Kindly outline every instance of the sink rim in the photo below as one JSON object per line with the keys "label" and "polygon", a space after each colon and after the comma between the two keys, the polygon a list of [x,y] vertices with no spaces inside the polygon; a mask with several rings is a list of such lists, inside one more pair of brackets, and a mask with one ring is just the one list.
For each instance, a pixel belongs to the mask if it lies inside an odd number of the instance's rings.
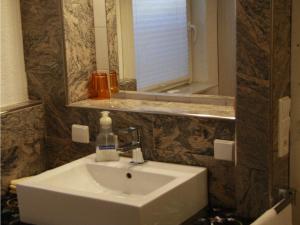
{"label": "sink rim", "polygon": [[69,170],[75,167],[90,164],[115,168],[126,169],[132,165],[129,164],[131,160],[130,158],[121,157],[120,161],[112,162],[95,162],[95,154],[93,154],[77,160],[37,175],[17,185],[17,192],[19,188],[31,188],[73,196],[119,204],[139,208],[151,202],[175,188],[186,182],[199,174],[207,171],[207,169],[203,167],[197,167],[151,161],[149,161],[144,164],[131,167],[128,171],[136,171],[147,172],[151,171],[152,173],[161,174],[174,177],[175,179],[151,192],[145,195],[117,195],[116,192],[112,192],[98,193],[85,191],[64,187],[47,184],[44,184],[43,181],[50,177],[58,175],[61,172]]}

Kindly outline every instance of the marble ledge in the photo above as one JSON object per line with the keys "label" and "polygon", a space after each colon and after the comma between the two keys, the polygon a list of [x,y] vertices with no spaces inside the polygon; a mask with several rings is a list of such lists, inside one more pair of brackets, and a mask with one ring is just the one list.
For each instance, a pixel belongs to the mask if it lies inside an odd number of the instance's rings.
{"label": "marble ledge", "polygon": [[38,100],[30,100],[23,102],[7,106],[3,107],[0,107],[0,114],[1,116],[4,115],[17,111],[22,109],[31,107],[42,104],[42,101]]}
{"label": "marble ledge", "polygon": [[235,98],[233,97],[228,96],[208,95],[200,94],[202,95],[196,94],[186,94],[180,93],[182,94],[175,93],[169,94],[171,93],[162,93],[134,91],[128,91],[121,90],[121,91],[113,96],[113,98],[128,99],[144,100],[157,101],[172,102],[191,103],[198,104],[215,105],[234,106],[235,104]]}
{"label": "marble ledge", "polygon": [[235,111],[233,106],[214,105],[202,104],[185,103],[175,102],[151,101],[147,100],[125,99],[118,99],[100,100],[89,99],[70,104],[68,107],[77,108],[83,108],[104,110],[115,111],[122,111],[155,114],[175,115],[182,116],[191,116],[196,117],[209,118],[231,120],[235,120]]}

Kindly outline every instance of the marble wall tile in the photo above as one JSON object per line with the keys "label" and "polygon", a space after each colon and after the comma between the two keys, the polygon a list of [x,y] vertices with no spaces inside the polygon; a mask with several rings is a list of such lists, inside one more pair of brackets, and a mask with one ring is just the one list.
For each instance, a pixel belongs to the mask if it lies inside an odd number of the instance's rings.
{"label": "marble wall tile", "polygon": [[136,79],[132,79],[128,80],[122,79],[124,80],[120,80],[119,82],[119,86],[120,90],[131,91],[136,91],[137,89],[137,84]]}
{"label": "marble wall tile", "polygon": [[29,95],[30,99],[40,99],[44,102],[45,108],[46,132],[49,135],[53,135],[62,137],[66,137],[69,131],[66,127],[63,120],[64,116],[63,115],[68,111],[65,107],[67,100],[67,95],[65,75],[63,29],[62,25],[61,2],[60,0],[30,0],[32,1],[21,0],[20,3],[21,7],[22,27],[24,47],[24,52],[25,62],[28,84]]}
{"label": "marble wall tile", "polygon": [[45,161],[46,163],[44,143],[45,126],[43,105],[38,105],[1,115],[1,195],[5,194],[8,190],[8,187],[11,180],[23,177],[34,175],[43,172],[46,168]]}
{"label": "marble wall tile", "polygon": [[209,170],[209,195],[210,203],[214,206],[231,207],[235,207],[235,189],[234,185],[235,181],[234,168],[234,163],[216,160],[213,159],[213,142],[215,139],[234,140],[235,134],[235,122],[227,120],[218,120],[202,119],[190,117],[185,117],[161,115],[155,115],[153,129],[154,147],[151,160],[190,165],[207,167]]}
{"label": "marble wall tile", "polygon": [[234,121],[229,121],[204,119],[193,117],[186,117],[162,115],[156,115],[154,121],[154,132],[155,148],[159,158],[165,158],[182,157],[179,155],[185,153],[190,154],[212,156],[214,155],[213,148],[213,143],[215,139],[234,140],[235,126]]}
{"label": "marble wall tile", "polygon": [[270,60],[271,46],[270,40],[272,33],[271,34],[272,10],[272,0],[257,1],[255,2],[247,0],[236,0],[237,6],[237,45],[239,49],[237,51],[238,56],[237,59],[237,68],[238,72],[246,75],[250,75],[253,79],[258,78],[258,79],[267,80],[270,78],[270,68],[271,64]]}
{"label": "marble wall tile", "polygon": [[274,25],[273,34],[273,63],[272,86],[272,121],[273,155],[273,176],[272,180],[273,192],[273,205],[280,200],[278,194],[278,188],[289,188],[289,157],[288,155],[282,158],[278,158],[278,120],[279,104],[278,100],[283,97],[291,95],[291,74],[290,70],[291,66],[291,0],[274,0],[274,17],[273,21]]}
{"label": "marble wall tile", "polygon": [[237,155],[238,159],[237,170],[236,190],[237,196],[237,205],[239,212],[242,216],[255,218],[276,203],[276,187],[286,184],[288,175],[288,158],[279,160],[274,155],[277,150],[278,98],[289,94],[290,72],[289,73],[290,53],[290,0],[259,1],[255,2],[243,0],[237,0],[237,77],[238,87],[236,99],[237,103],[237,125],[236,129],[237,135]]}
{"label": "marble wall tile", "polygon": [[65,139],[53,137],[46,137],[46,143],[47,155],[46,153],[47,161],[47,169],[50,169],[58,167],[78,159],[86,156],[95,152],[95,148],[93,143],[89,144],[81,144],[72,142],[71,139]]}
{"label": "marble wall tile", "polygon": [[106,2],[106,15],[107,27],[108,47],[109,67],[110,70],[114,70],[118,72],[119,70],[118,48],[118,44],[117,25],[116,6],[116,0],[105,0]]}
{"label": "marble wall tile", "polygon": [[270,92],[271,65],[272,9],[272,1],[270,0],[253,3],[249,1],[239,0],[237,3],[237,77],[238,87],[236,99],[237,103],[237,159],[237,179],[236,184],[237,202],[239,213],[246,217],[256,217],[262,213],[271,206],[269,201],[270,197],[270,190],[269,190],[271,179],[269,175],[271,171],[270,148],[270,112],[271,108],[269,96]]}
{"label": "marble wall tile", "polygon": [[88,97],[88,83],[89,77],[92,71],[96,70],[96,61],[95,38],[94,20],[93,11],[93,0],[83,0],[79,1],[75,0],[63,0],[62,2],[64,25],[64,35],[65,47],[66,67],[67,83],[68,97],[68,102],[70,103],[89,98]]}

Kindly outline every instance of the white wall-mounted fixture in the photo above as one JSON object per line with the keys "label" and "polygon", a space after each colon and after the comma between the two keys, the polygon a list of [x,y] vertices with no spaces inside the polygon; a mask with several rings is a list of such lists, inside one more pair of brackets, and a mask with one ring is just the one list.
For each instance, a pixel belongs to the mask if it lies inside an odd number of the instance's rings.
{"label": "white wall-mounted fixture", "polygon": [[291,103],[291,98],[287,96],[285,97],[284,97],[280,99],[279,100],[279,120],[283,120],[287,118],[288,117],[290,117]]}
{"label": "white wall-mounted fixture", "polygon": [[79,125],[75,124],[73,125],[72,126],[72,140],[73,142],[82,143],[89,143],[89,127],[87,126]]}
{"label": "white wall-mounted fixture", "polygon": [[214,142],[214,158],[219,160],[234,161],[234,157],[235,143],[234,141],[220,140],[216,139]]}
{"label": "white wall-mounted fixture", "polygon": [[290,97],[284,97],[280,99],[279,98],[279,102],[278,129],[278,157],[282,157],[288,154],[289,153],[289,149],[290,143],[289,145],[290,139],[289,141],[290,133],[290,122],[291,118],[290,117],[291,101]]}

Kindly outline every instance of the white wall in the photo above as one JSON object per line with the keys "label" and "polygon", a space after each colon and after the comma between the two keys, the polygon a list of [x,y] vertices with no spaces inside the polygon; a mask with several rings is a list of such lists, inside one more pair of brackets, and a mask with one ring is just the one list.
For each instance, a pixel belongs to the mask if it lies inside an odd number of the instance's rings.
{"label": "white wall", "polygon": [[19,0],[1,0],[1,25],[0,29],[1,35],[1,103],[1,107],[16,104],[28,100],[27,83],[25,68],[23,48],[22,32],[21,25],[20,4]]}
{"label": "white wall", "polygon": [[96,51],[96,55],[97,69],[106,71],[109,70],[108,46],[107,33],[106,13],[105,0],[93,0],[94,17],[95,31]]}
{"label": "white wall", "polygon": [[119,73],[121,78],[126,79],[136,79],[135,49],[134,36],[133,12],[132,0],[117,0],[118,34],[118,38],[119,66]]}
{"label": "white wall", "polygon": [[225,96],[235,96],[236,92],[236,0],[218,0],[218,30],[219,52],[219,94]]}
{"label": "white wall", "polygon": [[197,37],[197,41],[192,43],[192,61],[193,81],[200,82],[206,82],[214,84],[218,84],[218,43],[217,34],[218,30],[217,21],[217,4],[218,6],[217,0],[191,0],[191,7],[190,11],[191,15],[191,23],[196,26],[198,31]]}
{"label": "white wall", "polygon": [[292,105],[292,109],[291,146],[291,187],[296,188],[298,193],[297,196],[297,204],[294,208],[294,213],[293,211],[294,219],[294,225],[300,225],[300,163],[300,62],[300,28],[300,1],[295,0],[297,1],[293,1],[293,16],[292,47]]}

